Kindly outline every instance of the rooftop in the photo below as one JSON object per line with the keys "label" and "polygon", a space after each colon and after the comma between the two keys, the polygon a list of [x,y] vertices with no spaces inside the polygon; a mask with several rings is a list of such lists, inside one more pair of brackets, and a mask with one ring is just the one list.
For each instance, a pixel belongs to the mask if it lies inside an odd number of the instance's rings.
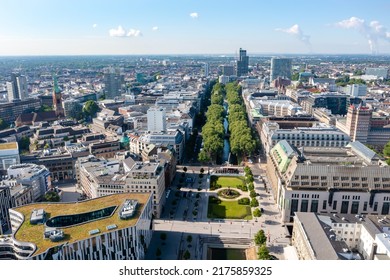
{"label": "rooftop", "polygon": [[[99,229],[101,234],[108,232],[107,226],[113,224],[117,225],[117,229],[121,229],[135,225],[149,198],[150,194],[146,193],[122,193],[79,202],[69,203],[38,203],[30,204],[12,209],[24,215],[24,221],[14,235],[16,240],[33,243],[38,247],[34,255],[40,254],[50,248],[67,242],[70,243],[76,242],[90,237],[89,231]],[[64,228],[63,229],[65,236],[62,242],[58,242],[54,243],[48,239],[43,239],[45,228],[45,224],[33,225],[30,224],[30,217],[33,210],[42,209],[46,212],[46,218],[51,218],[62,215],[74,215],[101,209],[109,206],[116,206],[115,212],[111,216],[97,220]],[[139,205],[134,216],[126,221],[119,218],[118,211],[120,211],[121,205],[128,199],[138,200]]]}
{"label": "rooftop", "polygon": [[0,150],[5,150],[18,149],[18,147],[17,142],[11,142],[9,143],[0,143]]}

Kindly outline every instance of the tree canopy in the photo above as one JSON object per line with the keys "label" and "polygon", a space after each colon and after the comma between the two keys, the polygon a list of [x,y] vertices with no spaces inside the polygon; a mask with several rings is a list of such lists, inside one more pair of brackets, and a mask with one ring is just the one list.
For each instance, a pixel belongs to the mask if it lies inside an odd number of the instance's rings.
{"label": "tree canopy", "polygon": [[4,120],[1,118],[0,119],[0,130],[2,130],[8,128],[9,128],[9,124]]}
{"label": "tree canopy", "polygon": [[97,112],[99,109],[99,108],[96,102],[92,100],[88,100],[85,104],[83,108],[83,113],[87,116],[94,117]]}

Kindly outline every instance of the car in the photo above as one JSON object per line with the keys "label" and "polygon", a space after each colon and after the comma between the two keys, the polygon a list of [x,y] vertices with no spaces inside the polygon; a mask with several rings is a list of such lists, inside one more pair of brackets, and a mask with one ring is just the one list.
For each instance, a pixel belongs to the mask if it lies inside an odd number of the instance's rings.
{"label": "car", "polygon": [[279,260],[279,258],[277,258],[277,257],[273,255],[269,255],[269,260]]}
{"label": "car", "polygon": [[261,213],[265,212],[264,211],[264,209],[262,208],[260,208]]}

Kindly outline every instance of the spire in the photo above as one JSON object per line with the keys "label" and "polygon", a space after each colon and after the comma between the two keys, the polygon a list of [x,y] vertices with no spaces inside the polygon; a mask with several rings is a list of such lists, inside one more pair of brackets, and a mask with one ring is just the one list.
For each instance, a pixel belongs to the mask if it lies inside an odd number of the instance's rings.
{"label": "spire", "polygon": [[56,74],[54,74],[53,77],[54,87],[54,91],[55,93],[59,93],[61,92],[58,85],[58,82]]}

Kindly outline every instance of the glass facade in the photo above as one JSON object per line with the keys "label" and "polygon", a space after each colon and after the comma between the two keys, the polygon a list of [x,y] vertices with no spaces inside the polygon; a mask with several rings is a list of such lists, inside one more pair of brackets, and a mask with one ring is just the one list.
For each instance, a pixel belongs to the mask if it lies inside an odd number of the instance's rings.
{"label": "glass facade", "polygon": [[99,219],[111,216],[114,212],[117,206],[111,206],[109,207],[90,212],[72,215],[57,216],[50,219],[46,222],[46,226],[58,228],[72,226],[84,223],[93,221]]}

